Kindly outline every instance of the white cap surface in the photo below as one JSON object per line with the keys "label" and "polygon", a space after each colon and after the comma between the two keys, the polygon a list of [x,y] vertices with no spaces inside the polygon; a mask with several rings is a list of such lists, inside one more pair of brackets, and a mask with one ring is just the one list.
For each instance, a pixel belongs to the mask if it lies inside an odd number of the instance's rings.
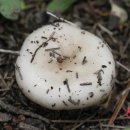
{"label": "white cap surface", "polygon": [[55,23],[52,25],[47,25],[42,27],[38,29],[28,36],[23,45],[20,52],[20,55],[17,60],[16,65],[16,79],[19,86],[27,97],[34,102],[40,105],[50,109],[62,110],[63,109],[76,109],[83,108],[91,106],[98,105],[104,101],[109,94],[112,89],[113,85],[113,80],[115,76],[115,63],[112,55],[110,50],[106,44],[100,39],[94,35],[88,32],[73,26],[66,23],[61,22],[59,23]]}

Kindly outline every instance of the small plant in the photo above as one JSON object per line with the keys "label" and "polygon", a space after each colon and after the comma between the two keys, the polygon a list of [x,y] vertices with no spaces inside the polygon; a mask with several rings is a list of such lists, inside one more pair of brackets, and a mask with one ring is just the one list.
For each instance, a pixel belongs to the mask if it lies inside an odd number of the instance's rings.
{"label": "small plant", "polygon": [[20,12],[22,8],[23,2],[22,0],[0,0],[0,13],[6,18],[12,20],[17,20]]}
{"label": "small plant", "polygon": [[47,10],[51,12],[57,12],[58,11],[62,13],[68,10],[68,9],[73,3],[77,1],[78,0],[54,0],[48,4]]}

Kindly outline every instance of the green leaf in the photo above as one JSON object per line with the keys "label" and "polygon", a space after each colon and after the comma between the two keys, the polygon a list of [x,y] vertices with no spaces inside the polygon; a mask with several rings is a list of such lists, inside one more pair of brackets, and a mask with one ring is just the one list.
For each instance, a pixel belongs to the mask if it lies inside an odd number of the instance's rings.
{"label": "green leaf", "polygon": [[59,12],[63,13],[64,12],[68,10],[68,8],[77,0],[54,0],[48,4],[47,10],[53,13],[58,11]]}
{"label": "green leaf", "polygon": [[23,2],[22,0],[0,0],[0,13],[6,18],[12,20],[17,20],[18,18],[18,16],[21,10],[21,6]]}
{"label": "green leaf", "polygon": [[21,2],[21,10],[25,10],[27,7],[25,6],[27,6],[24,2],[23,0]]}

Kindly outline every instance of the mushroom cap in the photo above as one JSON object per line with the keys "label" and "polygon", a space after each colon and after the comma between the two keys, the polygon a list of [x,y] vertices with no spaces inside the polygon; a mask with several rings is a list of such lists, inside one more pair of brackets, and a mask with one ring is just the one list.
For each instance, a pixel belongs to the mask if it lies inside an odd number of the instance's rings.
{"label": "mushroom cap", "polygon": [[77,109],[88,107],[96,105],[100,105],[108,96],[113,87],[114,80],[115,74],[115,63],[110,49],[106,43],[96,36],[86,31],[80,29],[67,23],[62,22],[58,22],[51,25],[47,25],[40,28],[36,30],[27,37],[21,49],[20,54],[17,59],[16,64],[16,79],[19,86],[22,91],[29,99],[38,104],[47,108],[56,110]]}

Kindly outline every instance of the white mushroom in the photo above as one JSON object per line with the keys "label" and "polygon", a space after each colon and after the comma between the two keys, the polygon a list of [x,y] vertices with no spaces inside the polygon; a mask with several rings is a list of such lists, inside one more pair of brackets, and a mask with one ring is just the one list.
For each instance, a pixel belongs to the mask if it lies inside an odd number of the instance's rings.
{"label": "white mushroom", "polygon": [[19,86],[23,92],[29,99],[38,104],[47,108],[52,109],[58,110],[67,109],[76,109],[83,108],[96,105],[100,105],[108,96],[113,86],[113,82],[115,75],[115,63],[111,52],[106,43],[94,35],[86,31],[82,30],[67,23],[58,22],[51,25],[47,25],[42,27],[38,29],[28,36],[23,45],[20,52],[20,55],[17,60],[16,65],[16,79]]}

